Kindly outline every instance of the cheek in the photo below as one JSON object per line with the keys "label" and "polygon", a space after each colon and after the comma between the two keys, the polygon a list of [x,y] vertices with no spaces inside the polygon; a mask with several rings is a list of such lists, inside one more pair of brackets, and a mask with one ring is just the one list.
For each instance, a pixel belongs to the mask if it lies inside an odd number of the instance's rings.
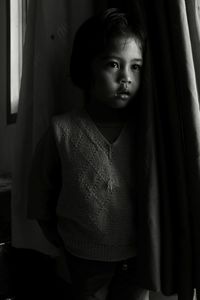
{"label": "cheek", "polygon": [[117,83],[117,75],[114,73],[104,73],[103,75],[102,73],[101,80],[102,82],[105,86],[110,87],[115,87],[115,86]]}
{"label": "cheek", "polygon": [[133,79],[134,85],[135,87],[139,88],[140,86],[141,79],[141,75],[142,74],[139,73],[135,74]]}
{"label": "cheek", "polygon": [[100,74],[96,74],[95,79],[93,79],[94,85],[97,89],[101,89],[104,90],[108,88],[112,85],[113,81],[113,80],[112,76],[106,74],[98,73]]}
{"label": "cheek", "polygon": [[103,94],[105,90],[105,83],[104,78],[102,78],[99,74],[95,74],[91,79],[91,83],[90,88],[91,93],[96,96],[99,96]]}
{"label": "cheek", "polygon": [[140,83],[141,81],[139,76],[136,81],[136,85],[139,89],[140,85]]}

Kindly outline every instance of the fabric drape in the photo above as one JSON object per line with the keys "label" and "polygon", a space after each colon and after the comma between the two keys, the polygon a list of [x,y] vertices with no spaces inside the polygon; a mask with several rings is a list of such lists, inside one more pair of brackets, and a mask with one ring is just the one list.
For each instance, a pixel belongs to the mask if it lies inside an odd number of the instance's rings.
{"label": "fabric drape", "polygon": [[[69,108],[73,105],[77,106],[81,105],[81,100],[82,95],[74,89],[70,82],[68,72],[67,73],[73,35],[79,25],[88,17],[93,13],[93,7],[91,1],[84,1],[44,0],[40,1],[34,0],[30,0],[29,4],[27,29],[24,50],[24,59],[23,68],[18,115],[16,127],[16,140],[14,160],[12,203],[12,244],[16,247],[34,249],[49,254],[54,255],[58,254],[56,250],[43,236],[38,225],[33,221],[27,220],[27,183],[32,156],[36,145],[41,137],[48,127],[50,122],[51,116]],[[81,9],[77,11],[77,6]]]}
{"label": "fabric drape", "polygon": [[[200,30],[197,0],[151,0],[137,0],[142,7],[148,33],[148,42],[146,51],[142,101],[138,113],[138,200],[138,223],[139,227],[138,252],[138,283],[144,287],[161,291],[167,295],[178,293],[180,300],[192,299],[193,289],[200,287],[200,220],[199,216],[200,206],[200,122],[199,102],[200,82]],[[75,105],[81,105],[81,94],[77,93],[70,84],[67,72],[71,43],[74,32],[80,23],[94,12],[95,7],[91,1],[83,1],[46,0],[40,1],[30,0],[30,5],[24,55],[24,61],[16,139],[13,186],[12,216],[13,246],[35,249],[51,255],[58,255],[57,251],[46,240],[35,222],[26,219],[26,209],[27,197],[26,193],[27,181],[33,152],[37,143],[49,124],[51,116]],[[107,6],[119,6],[134,9],[135,1],[131,0],[124,1],[108,1]]]}
{"label": "fabric drape", "polygon": [[[149,95],[148,88],[145,96],[146,102],[150,101],[153,108],[148,114],[151,121],[147,121],[142,125],[149,133],[149,143],[146,148],[152,149],[151,144],[155,147],[153,151],[155,159],[150,158],[152,165],[147,172],[152,180],[144,182],[141,174],[141,190],[144,190],[144,183],[149,191],[154,187],[154,192],[140,198],[151,208],[158,205],[159,215],[153,219],[154,225],[159,227],[159,232],[154,228],[150,234],[151,238],[148,242],[147,249],[152,251],[156,260],[148,269],[152,271],[155,285],[166,294],[178,293],[180,299],[193,299],[193,288],[199,287],[200,279],[199,257],[200,231],[199,215],[200,207],[200,167],[199,160],[200,132],[199,87],[200,79],[199,74],[200,66],[199,51],[200,47],[199,22],[197,11],[197,1],[160,1],[143,2],[146,13],[146,21],[149,38],[149,55],[151,74],[144,85],[153,87]],[[148,129],[150,124],[154,124],[154,128],[150,133]],[[157,171],[150,175],[154,168]],[[143,157],[149,157],[145,153]]]}

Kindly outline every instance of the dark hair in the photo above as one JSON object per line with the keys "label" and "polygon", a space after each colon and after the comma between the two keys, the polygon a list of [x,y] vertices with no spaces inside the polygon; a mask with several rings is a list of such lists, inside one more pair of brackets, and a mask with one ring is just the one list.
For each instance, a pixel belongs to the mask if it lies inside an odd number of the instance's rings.
{"label": "dark hair", "polygon": [[73,83],[83,90],[87,90],[90,85],[90,68],[92,60],[99,54],[105,50],[108,46],[111,39],[119,36],[126,37],[133,37],[137,39],[143,49],[144,49],[145,39],[145,32],[141,21],[138,14],[130,14],[122,12],[117,8],[109,8],[101,14],[94,16],[85,21],[78,30],[75,36],[72,52],[70,64],[70,73]]}

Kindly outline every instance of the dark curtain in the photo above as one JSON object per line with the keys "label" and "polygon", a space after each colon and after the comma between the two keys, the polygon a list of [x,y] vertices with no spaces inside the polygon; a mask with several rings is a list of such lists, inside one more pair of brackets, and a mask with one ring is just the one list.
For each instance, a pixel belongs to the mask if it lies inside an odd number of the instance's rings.
{"label": "dark curtain", "polygon": [[[200,152],[200,114],[199,109],[200,73],[200,23],[198,2],[185,0],[157,0],[145,1],[118,1],[118,5],[130,11],[141,8],[148,35],[147,49],[145,54],[146,58],[145,75],[143,86],[143,95],[138,123],[139,166],[138,171],[138,185],[140,189],[138,196],[139,202],[139,262],[138,271],[140,278],[140,283],[147,287],[161,290],[166,296],[177,292],[180,299],[193,299],[193,288],[199,288],[200,282]],[[109,5],[115,5],[112,0]]]}
{"label": "dark curtain", "polygon": [[[200,121],[199,102],[200,80],[200,32],[197,0],[138,0],[110,1],[102,3],[102,6],[118,6],[133,12],[133,17],[136,10],[140,13],[144,21],[148,35],[148,39],[145,55],[144,79],[142,89],[141,103],[138,107],[137,133],[138,147],[138,183],[138,283],[142,286],[150,289],[162,291],[166,296],[177,292],[180,300],[192,300],[193,288],[199,288],[200,284],[200,138]],[[71,22],[77,25],[77,2],[60,0],[56,2],[47,0],[40,1],[30,1],[32,8],[30,15],[30,21],[25,47],[25,61],[23,71],[20,105],[17,127],[17,136],[14,175],[13,204],[13,246],[35,249],[47,253],[55,253],[44,240],[35,224],[26,220],[26,181],[32,153],[37,142],[48,125],[51,115],[69,106],[72,102],[74,90],[69,84],[64,84],[65,76],[65,55],[69,53],[69,45],[76,26],[70,27]],[[101,10],[101,5],[93,5],[88,0],[88,10],[82,13],[85,17],[96,10]],[[66,96],[70,103],[65,103]],[[58,100],[58,94],[63,100]]]}

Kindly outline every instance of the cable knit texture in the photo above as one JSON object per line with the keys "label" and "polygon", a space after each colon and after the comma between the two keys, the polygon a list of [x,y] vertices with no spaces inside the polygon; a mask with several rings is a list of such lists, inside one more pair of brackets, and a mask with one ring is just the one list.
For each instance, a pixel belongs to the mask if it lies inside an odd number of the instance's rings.
{"label": "cable knit texture", "polygon": [[63,183],[57,207],[58,225],[58,229],[67,250],[73,254],[83,258],[104,261],[118,261],[132,257],[136,255],[135,205],[134,200],[133,171],[133,145],[128,124],[126,124],[115,142],[111,143],[104,137],[86,111],[83,110],[79,111],[73,111],[61,116],[53,117],[53,125],[56,141],[61,159]]}

